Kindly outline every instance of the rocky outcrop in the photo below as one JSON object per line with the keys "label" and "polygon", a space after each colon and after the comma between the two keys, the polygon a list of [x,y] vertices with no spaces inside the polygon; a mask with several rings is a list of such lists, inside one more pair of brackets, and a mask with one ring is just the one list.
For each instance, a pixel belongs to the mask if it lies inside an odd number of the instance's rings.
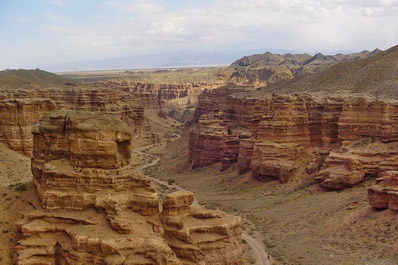
{"label": "rocky outcrop", "polygon": [[163,210],[161,214],[161,221],[165,229],[165,236],[167,241],[171,248],[176,254],[183,264],[243,264],[241,244],[241,222],[240,218],[226,215],[222,212],[202,209],[193,206],[194,198],[193,193],[177,191],[166,196],[163,202]]}
{"label": "rocky outcrop", "polygon": [[382,174],[384,172],[397,170],[398,163],[394,161],[398,158],[397,146],[398,148],[398,142],[394,141],[388,142],[381,141],[374,137],[368,137],[353,142],[345,141],[342,146],[331,151],[317,176],[323,186],[329,188],[336,189],[340,189],[353,186],[364,180],[365,176],[377,176]]}
{"label": "rocky outcrop", "polygon": [[55,103],[49,99],[8,99],[0,101],[0,141],[7,143],[10,148],[27,156],[32,156],[33,142],[31,131],[34,124],[46,113],[56,109]]}
{"label": "rocky outcrop", "polygon": [[147,123],[145,115],[145,110],[154,110],[158,112],[163,110],[163,106],[152,95],[135,95],[114,89],[106,88],[73,87],[71,88],[13,89],[0,91],[0,97],[7,99],[27,99],[48,98],[54,101],[57,109],[84,110],[88,111],[101,112],[115,116],[125,122],[131,129],[135,137],[140,138],[145,143],[154,143],[158,141],[158,137]]}
{"label": "rocky outcrop", "polygon": [[199,99],[195,119],[199,120],[196,127],[191,130],[189,146],[189,160],[194,168],[220,162],[222,171],[237,161],[239,173],[251,171],[256,178],[277,177],[283,182],[287,181],[303,168],[309,174],[315,174],[325,188],[339,189],[354,186],[363,180],[366,174],[378,174],[386,170],[395,170],[395,164],[390,162],[396,155],[392,148],[397,140],[396,120],[398,111],[396,100],[381,100],[371,96],[342,93],[334,93],[327,95],[323,93],[273,94],[267,93],[242,91],[235,89],[221,88],[223,89],[204,92]]}
{"label": "rocky outcrop", "polygon": [[105,114],[80,111],[59,110],[45,115],[33,129],[34,137],[32,164],[33,180],[41,203],[34,205],[36,209],[17,224],[19,236],[14,257],[15,264],[121,264],[216,264],[242,264],[241,241],[241,219],[219,212],[214,212],[198,209],[191,205],[194,200],[193,194],[188,192],[169,194],[163,202],[163,211],[160,211],[157,193],[149,180],[132,174],[130,168],[132,133],[129,127],[120,120]]}
{"label": "rocky outcrop", "polygon": [[368,190],[368,196],[369,204],[373,207],[379,209],[390,209],[398,212],[398,171],[385,171],[377,180],[377,184],[372,186]]}

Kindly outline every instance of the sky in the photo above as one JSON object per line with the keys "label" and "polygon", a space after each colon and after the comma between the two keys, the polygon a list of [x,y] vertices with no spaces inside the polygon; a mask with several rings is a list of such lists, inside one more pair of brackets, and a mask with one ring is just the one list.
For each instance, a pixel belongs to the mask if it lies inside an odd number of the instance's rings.
{"label": "sky", "polygon": [[286,50],[298,52],[334,54],[340,52],[344,53],[379,48],[383,50],[398,44],[398,0],[213,0],[17,0],[0,0],[0,70],[8,68],[51,68],[61,64],[94,61],[154,54],[172,54],[182,51],[190,53],[202,52],[249,51]]}

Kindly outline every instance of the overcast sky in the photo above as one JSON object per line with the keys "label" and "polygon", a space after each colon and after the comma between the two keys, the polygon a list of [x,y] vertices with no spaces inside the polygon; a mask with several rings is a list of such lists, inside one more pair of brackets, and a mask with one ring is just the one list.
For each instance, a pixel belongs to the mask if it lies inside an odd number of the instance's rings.
{"label": "overcast sky", "polygon": [[398,44],[398,0],[214,0],[52,0],[0,0],[0,69],[11,68],[23,68],[58,64],[84,60],[102,60],[110,58],[180,51],[204,51],[221,52],[227,50],[243,50],[280,49],[311,53],[322,52],[328,54],[378,48],[385,49]]}

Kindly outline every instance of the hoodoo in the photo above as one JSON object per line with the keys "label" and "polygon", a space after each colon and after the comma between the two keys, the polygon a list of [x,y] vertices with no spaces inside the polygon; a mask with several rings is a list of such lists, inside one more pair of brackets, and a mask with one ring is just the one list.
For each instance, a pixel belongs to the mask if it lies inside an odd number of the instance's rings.
{"label": "hoodoo", "polygon": [[135,264],[205,264],[242,264],[241,237],[241,219],[221,212],[204,210],[191,206],[194,199],[192,192],[168,194],[163,203],[163,213],[159,209],[159,201],[156,190],[148,179],[132,174],[129,166],[131,157],[131,130],[125,123],[115,117],[99,113],[60,110],[46,114],[33,129],[33,145],[32,172],[39,199],[35,206],[36,210],[28,215],[17,224],[18,232],[18,240],[14,257],[15,264],[106,264],[110,265]]}

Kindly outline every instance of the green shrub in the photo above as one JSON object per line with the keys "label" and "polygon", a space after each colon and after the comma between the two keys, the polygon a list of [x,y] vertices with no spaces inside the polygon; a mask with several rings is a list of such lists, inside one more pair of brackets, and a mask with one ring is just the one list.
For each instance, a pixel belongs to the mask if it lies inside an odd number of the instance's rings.
{"label": "green shrub", "polygon": [[27,190],[27,187],[25,183],[17,183],[15,186],[15,191],[23,192]]}

